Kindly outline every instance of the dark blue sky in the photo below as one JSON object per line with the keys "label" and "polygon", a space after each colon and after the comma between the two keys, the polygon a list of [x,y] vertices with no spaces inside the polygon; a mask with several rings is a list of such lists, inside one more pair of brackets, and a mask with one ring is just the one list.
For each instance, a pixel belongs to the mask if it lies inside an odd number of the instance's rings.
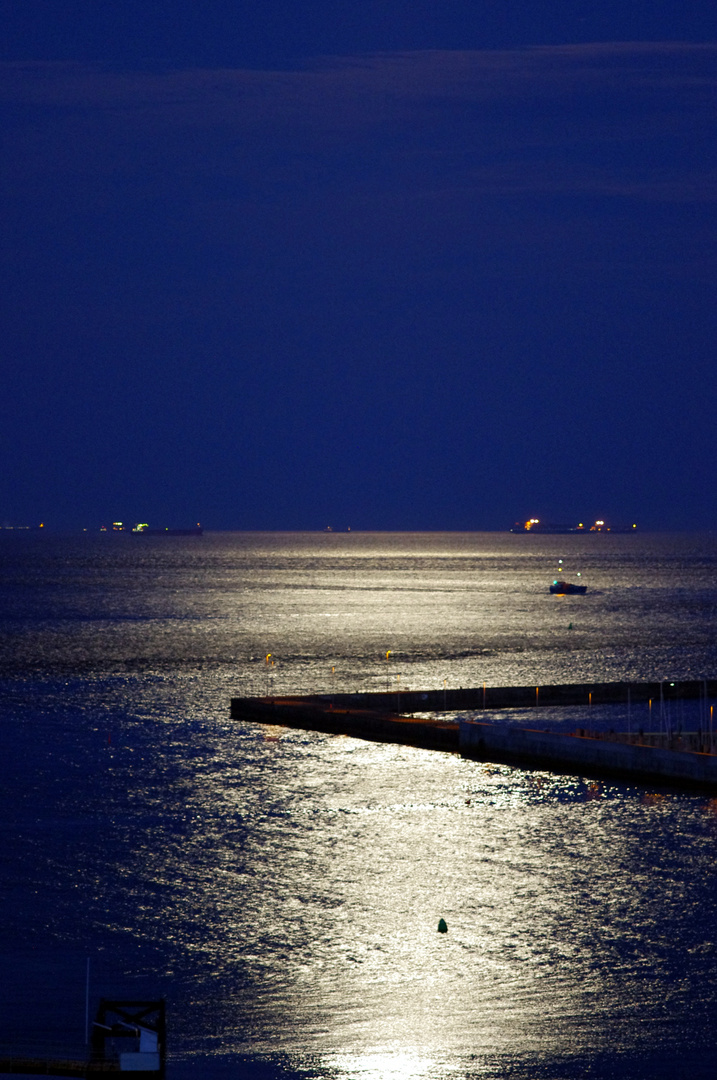
{"label": "dark blue sky", "polygon": [[598,515],[651,528],[714,528],[717,518],[714,470],[717,144],[717,8],[714,3],[544,4],[391,2],[282,4],[86,2],[4,4],[0,51],[2,348],[0,521],[94,528],[110,518],[213,528],[481,529],[506,527],[523,515],[570,521]]}

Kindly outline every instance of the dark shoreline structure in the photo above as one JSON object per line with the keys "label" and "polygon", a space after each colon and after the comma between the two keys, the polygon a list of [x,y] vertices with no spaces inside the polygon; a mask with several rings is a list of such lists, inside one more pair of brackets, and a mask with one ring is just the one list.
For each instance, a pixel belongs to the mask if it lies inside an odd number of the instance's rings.
{"label": "dark shoreline structure", "polygon": [[[455,690],[344,694],[309,697],[233,698],[231,704],[232,719],[298,728],[459,753],[475,759],[600,778],[610,777],[655,785],[717,791],[717,755],[707,729],[690,732],[613,733],[593,732],[576,720],[576,730],[570,734],[538,729],[540,707],[573,706],[580,709],[599,704],[663,703],[686,700],[706,701],[717,696],[717,679],[663,683],[604,683],[525,687],[487,687]],[[464,710],[523,708],[536,707],[536,726],[531,728],[467,719],[451,721],[411,714],[450,712]]]}
{"label": "dark shoreline structure", "polygon": [[41,1075],[83,1078],[131,1073],[136,1080],[164,1080],[166,1067],[166,1024],[164,999],[148,1000],[111,1000],[102,998],[92,1027],[89,1049],[85,1047],[85,1058],[78,1052],[74,1057],[60,1056],[41,1056],[16,1052],[7,1056],[0,1056],[0,1074],[37,1076]]}

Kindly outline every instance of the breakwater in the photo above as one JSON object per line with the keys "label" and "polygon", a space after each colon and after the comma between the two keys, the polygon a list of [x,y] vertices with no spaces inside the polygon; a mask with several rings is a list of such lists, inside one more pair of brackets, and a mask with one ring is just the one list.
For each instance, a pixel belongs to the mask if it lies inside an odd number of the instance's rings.
{"label": "breakwater", "polygon": [[[661,702],[666,703],[683,700],[704,700],[717,697],[717,679],[651,682],[605,682],[509,687],[482,686],[471,688],[428,690],[409,690],[398,687],[382,692],[362,692],[313,696],[281,697],[283,702],[330,703],[336,708],[357,708],[387,712],[409,713],[511,708],[548,707]],[[236,698],[237,702],[251,700]]]}
{"label": "breakwater", "polygon": [[317,698],[289,697],[285,698],[243,699],[231,699],[231,715],[233,719],[244,720],[369,739],[457,752],[459,748],[459,723],[393,714],[388,711],[337,705],[330,701]]}
{"label": "breakwater", "polygon": [[[613,704],[698,699],[705,703],[717,693],[717,680],[631,684],[617,683],[573,684],[539,687],[483,687],[457,690],[419,691],[271,698],[232,698],[231,715],[234,719],[299,728],[460,753],[468,757],[531,768],[572,771],[591,776],[612,776],[646,783],[717,790],[717,755],[705,732],[596,733],[583,726],[588,704]],[[521,727],[472,719],[443,720],[438,716],[414,715],[468,710],[522,708],[535,705],[535,726]],[[570,734],[539,729],[540,707],[571,706],[576,707],[576,730]]]}
{"label": "breakwater", "polygon": [[519,766],[581,773],[597,777],[613,777],[645,783],[717,790],[717,755],[656,745],[656,735],[650,737],[651,744],[635,741],[640,737],[617,735],[599,737],[588,731],[567,734],[461,720],[459,726],[459,748],[462,755],[482,760],[514,764]]}

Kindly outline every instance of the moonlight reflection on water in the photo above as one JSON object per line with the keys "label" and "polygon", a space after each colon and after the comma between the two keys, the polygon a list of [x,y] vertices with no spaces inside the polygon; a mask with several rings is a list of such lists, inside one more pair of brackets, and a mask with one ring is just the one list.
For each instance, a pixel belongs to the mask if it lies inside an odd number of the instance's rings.
{"label": "moonlight reflection on water", "polygon": [[[695,1078],[706,1061],[717,1012],[715,941],[717,814],[711,800],[478,763],[447,754],[229,721],[229,697],[273,688],[286,692],[384,687],[387,680],[419,688],[575,680],[713,676],[717,546],[710,538],[382,537],[340,536],[206,536],[200,541],[68,541],[8,547],[3,591],[2,868],[7,910],[0,936],[6,968],[6,1041],[40,1026],[52,1036],[83,1029],[84,961],[91,955],[95,996],[168,996],[171,1077],[256,1075],[343,1078],[590,1075],[639,1076],[688,1056]],[[578,562],[592,589],[586,597],[559,599],[545,593],[557,552]]]}

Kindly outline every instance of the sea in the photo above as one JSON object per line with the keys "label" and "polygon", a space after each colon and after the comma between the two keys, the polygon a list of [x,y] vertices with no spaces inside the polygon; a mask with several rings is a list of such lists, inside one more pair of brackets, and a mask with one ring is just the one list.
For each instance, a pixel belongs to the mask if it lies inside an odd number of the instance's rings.
{"label": "sea", "polygon": [[[717,1072],[717,800],[705,795],[476,762],[453,754],[231,720],[231,697],[619,681],[660,680],[667,690],[659,703],[514,711],[501,720],[562,729],[622,725],[663,730],[706,725],[713,702],[670,702],[671,681],[717,678],[717,535],[514,535],[507,533],[211,533],[188,537],[111,534],[69,536],[4,531],[0,537],[0,1055],[21,1051],[45,1057],[81,1054],[100,997],[167,1000],[168,1080],[529,1080],[714,1078]],[[550,596],[548,586],[558,575],[588,585],[586,596]]]}

